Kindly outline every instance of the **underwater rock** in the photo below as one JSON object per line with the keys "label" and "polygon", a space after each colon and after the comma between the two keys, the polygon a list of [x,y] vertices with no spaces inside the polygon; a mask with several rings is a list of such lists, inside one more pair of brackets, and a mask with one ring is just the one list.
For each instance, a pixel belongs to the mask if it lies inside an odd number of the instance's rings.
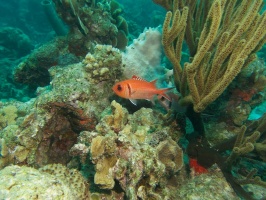
{"label": "underwater rock", "polygon": [[0,169],[1,169],[6,166],[11,162],[11,156],[10,158],[9,153],[8,149],[9,150],[6,144],[5,139],[1,138],[0,141]]}
{"label": "underwater rock", "polygon": [[15,67],[21,62],[21,59],[15,59],[6,57],[1,59],[0,60],[1,71],[0,76],[0,97],[1,101],[12,100],[16,100],[25,102],[29,100],[30,98],[35,96],[34,92],[28,87],[25,85],[19,84],[14,81],[12,72]]}
{"label": "underwater rock", "polygon": [[27,35],[21,30],[17,28],[11,27],[4,27],[0,29],[0,46],[1,58],[3,55],[3,58],[7,57],[14,58],[19,58],[26,55],[30,53],[30,52],[34,47],[31,43],[31,41]]}
{"label": "underwater rock", "polygon": [[14,80],[20,83],[26,84],[36,88],[38,86],[44,86],[48,85],[50,81],[50,77],[48,71],[49,68],[58,64],[59,58],[59,56],[65,52],[64,48],[66,47],[65,40],[66,39],[60,38],[55,40],[54,40],[36,49],[23,61],[15,68],[14,73]]}
{"label": "underwater rock", "polygon": [[48,199],[88,199],[88,186],[86,182],[80,173],[76,170],[70,170],[65,167],[61,165],[49,165],[42,168],[38,170],[36,169],[24,166],[20,167],[15,165],[4,168],[0,172],[1,179],[0,182],[0,193],[1,199],[26,199],[30,200],[37,199],[43,200]]}

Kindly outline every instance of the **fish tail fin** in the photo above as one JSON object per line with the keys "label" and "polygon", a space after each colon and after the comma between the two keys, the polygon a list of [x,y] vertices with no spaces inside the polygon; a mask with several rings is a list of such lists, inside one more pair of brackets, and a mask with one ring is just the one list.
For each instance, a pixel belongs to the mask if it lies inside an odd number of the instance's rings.
{"label": "fish tail fin", "polygon": [[159,89],[158,94],[159,95],[165,98],[169,101],[171,101],[170,95],[169,97],[166,93],[166,92],[176,87],[170,87],[172,88]]}

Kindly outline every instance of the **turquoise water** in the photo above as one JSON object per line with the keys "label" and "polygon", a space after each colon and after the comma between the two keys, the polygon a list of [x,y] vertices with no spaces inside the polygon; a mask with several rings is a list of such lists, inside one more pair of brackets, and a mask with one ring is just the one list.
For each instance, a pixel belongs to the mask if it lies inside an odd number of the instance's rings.
{"label": "turquoise water", "polygon": [[[266,193],[265,131],[266,117],[266,50],[264,25],[266,20],[258,17],[265,14],[266,6],[260,1],[237,1],[231,15],[225,16],[229,10],[230,0],[198,1],[194,11],[188,1],[176,0],[181,9],[179,19],[171,19],[168,27],[164,27],[167,10],[171,10],[173,1],[166,1],[169,5],[150,0],[19,0],[1,1],[0,8],[0,190],[0,199],[150,199],[265,199]],[[175,28],[178,32],[166,34],[166,30],[171,31],[175,23],[181,23]],[[213,13],[209,12],[210,18],[206,18],[213,3],[215,7]],[[211,32],[215,22],[219,24],[216,31]],[[245,14],[241,8],[242,4],[248,8]],[[251,29],[261,23],[261,30]],[[125,80],[114,89],[112,86]],[[228,76],[233,70],[238,73]],[[188,6],[188,18],[184,17],[187,10]],[[219,19],[219,11],[224,13]],[[253,41],[254,36],[261,39]],[[246,18],[251,19],[251,26]],[[236,31],[240,36],[233,35]],[[204,35],[204,25],[207,30]]]}

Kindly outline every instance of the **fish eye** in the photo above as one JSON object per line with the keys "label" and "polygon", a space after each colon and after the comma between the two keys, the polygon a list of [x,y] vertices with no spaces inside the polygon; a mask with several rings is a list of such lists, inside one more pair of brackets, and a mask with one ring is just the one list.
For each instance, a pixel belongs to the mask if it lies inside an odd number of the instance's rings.
{"label": "fish eye", "polygon": [[122,91],[122,88],[120,84],[117,86],[117,90],[119,91]]}

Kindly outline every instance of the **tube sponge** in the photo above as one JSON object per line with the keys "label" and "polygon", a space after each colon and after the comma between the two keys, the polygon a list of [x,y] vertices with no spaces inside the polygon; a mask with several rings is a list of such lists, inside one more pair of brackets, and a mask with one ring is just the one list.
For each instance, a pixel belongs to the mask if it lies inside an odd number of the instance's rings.
{"label": "tube sponge", "polygon": [[56,33],[59,36],[63,36],[67,34],[67,31],[63,23],[58,17],[55,11],[54,6],[51,1],[52,0],[43,0],[41,3],[42,6],[47,17],[47,18],[51,25],[53,29]]}

